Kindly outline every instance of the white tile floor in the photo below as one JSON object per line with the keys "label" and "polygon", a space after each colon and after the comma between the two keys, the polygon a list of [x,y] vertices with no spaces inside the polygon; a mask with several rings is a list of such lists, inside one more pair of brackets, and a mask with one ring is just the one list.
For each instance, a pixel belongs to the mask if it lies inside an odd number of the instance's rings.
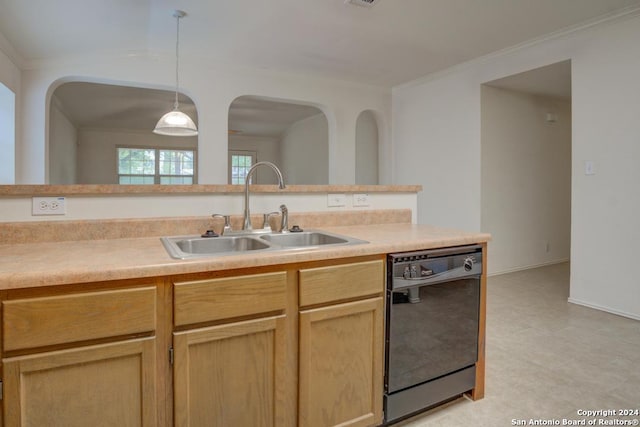
{"label": "white tile floor", "polygon": [[407,427],[436,426],[483,426],[494,427],[518,425],[518,420],[524,420],[526,425],[531,425],[530,420],[552,420],[562,426],[563,420],[596,420],[596,425],[617,425],[599,423],[598,418],[609,422],[616,419],[631,421],[640,420],[640,416],[623,417],[615,416],[605,417],[579,416],[578,410],[600,410],[640,409],[640,321],[635,320],[568,303],[569,281],[569,263],[564,263],[519,272],[490,277],[488,283],[485,398],[475,402],[462,398],[447,405],[398,424]]}

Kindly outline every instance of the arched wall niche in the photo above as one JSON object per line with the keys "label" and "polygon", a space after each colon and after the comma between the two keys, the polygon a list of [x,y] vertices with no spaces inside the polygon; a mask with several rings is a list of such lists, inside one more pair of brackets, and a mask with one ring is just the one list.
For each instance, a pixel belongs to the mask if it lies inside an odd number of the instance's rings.
{"label": "arched wall niche", "polygon": [[356,121],[355,146],[356,153],[355,158],[355,185],[375,185],[379,184],[379,162],[380,154],[379,139],[380,131],[375,111],[370,110],[365,110],[360,113]]}

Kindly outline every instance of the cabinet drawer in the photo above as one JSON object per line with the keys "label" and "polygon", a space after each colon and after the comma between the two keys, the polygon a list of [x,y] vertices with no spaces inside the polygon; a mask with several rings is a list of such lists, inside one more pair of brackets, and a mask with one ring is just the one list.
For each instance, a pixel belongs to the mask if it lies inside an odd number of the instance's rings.
{"label": "cabinet drawer", "polygon": [[175,283],[174,292],[174,322],[176,326],[207,322],[248,315],[284,310],[286,305],[286,272],[269,273],[196,281]]}
{"label": "cabinet drawer", "polygon": [[299,275],[300,290],[299,294],[300,306],[306,306],[320,304],[334,301],[380,294],[384,292],[384,262],[380,260],[300,270]]}
{"label": "cabinet drawer", "polygon": [[96,292],[3,301],[3,338],[4,350],[8,351],[53,345],[154,331],[156,327],[156,287],[113,290]]}

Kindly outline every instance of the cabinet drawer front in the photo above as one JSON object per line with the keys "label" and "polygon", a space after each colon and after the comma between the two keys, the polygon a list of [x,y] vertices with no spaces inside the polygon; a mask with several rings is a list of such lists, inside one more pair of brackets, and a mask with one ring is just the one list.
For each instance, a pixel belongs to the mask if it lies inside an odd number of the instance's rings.
{"label": "cabinet drawer front", "polygon": [[281,310],[285,310],[286,302],[286,271],[245,276],[176,283],[174,289],[174,321],[176,326],[200,323]]}
{"label": "cabinet drawer front", "polygon": [[115,290],[67,295],[3,301],[3,326],[4,350],[8,351],[53,345],[154,331],[156,327],[156,287]]}
{"label": "cabinet drawer front", "polygon": [[334,301],[380,294],[384,292],[384,261],[373,261],[349,264],[300,270],[299,274],[300,284],[300,306],[306,306],[320,304]]}

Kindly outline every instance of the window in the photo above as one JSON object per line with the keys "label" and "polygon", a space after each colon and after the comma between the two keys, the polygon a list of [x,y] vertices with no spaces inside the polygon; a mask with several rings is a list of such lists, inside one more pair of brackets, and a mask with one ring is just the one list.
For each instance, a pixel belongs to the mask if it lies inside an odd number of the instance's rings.
{"label": "window", "polygon": [[240,184],[244,185],[247,174],[252,165],[256,163],[256,152],[250,151],[229,151],[229,184]]}
{"label": "window", "polygon": [[184,150],[149,148],[118,147],[118,179],[120,184],[194,184],[195,150]]}

